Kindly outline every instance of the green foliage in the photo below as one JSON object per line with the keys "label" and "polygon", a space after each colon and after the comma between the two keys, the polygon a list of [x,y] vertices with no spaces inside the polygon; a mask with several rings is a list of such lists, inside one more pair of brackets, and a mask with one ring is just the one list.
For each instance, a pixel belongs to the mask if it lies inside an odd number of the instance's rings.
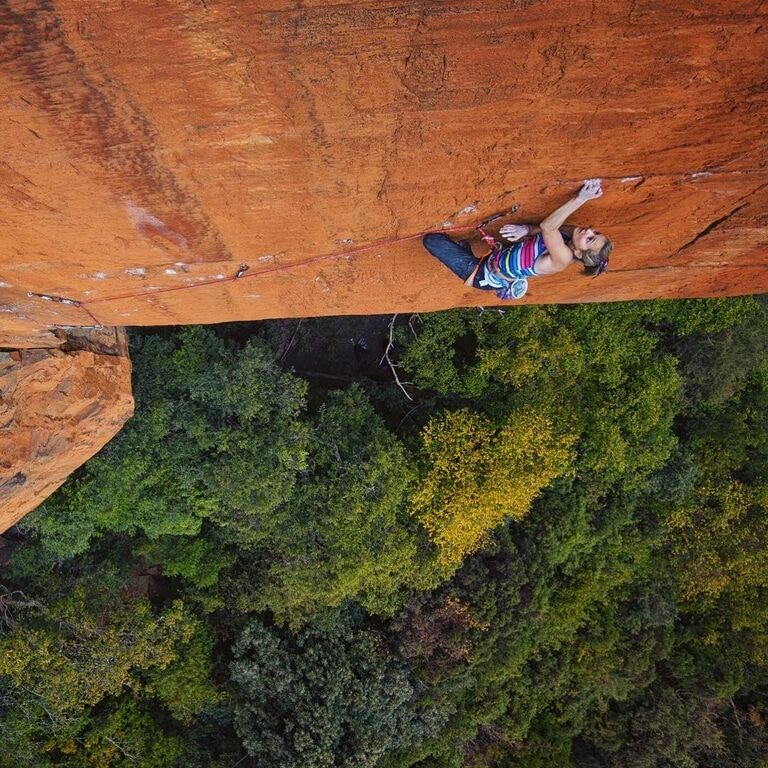
{"label": "green foliage", "polygon": [[[403,650],[432,685],[443,691],[457,711],[449,730],[409,754],[437,756],[486,747],[487,733],[496,732],[498,749],[536,737],[542,717],[568,735],[584,725],[591,710],[604,708],[611,700],[623,700],[652,673],[653,663],[667,645],[675,613],[655,596],[646,594],[633,580],[652,569],[652,551],[637,529],[631,505],[619,504],[598,519],[588,513],[585,496],[560,480],[547,493],[521,523],[510,523],[497,533],[494,546],[466,562],[453,581],[415,611],[412,607],[395,625]],[[460,636],[455,636],[455,622],[437,621],[452,600],[470,611],[460,621]],[[442,638],[437,649],[424,642],[419,618],[433,616],[431,637]],[[631,617],[628,606],[643,606],[643,614]],[[405,760],[402,765],[420,764]]]}
{"label": "green foliage", "polygon": [[753,322],[756,314],[762,312],[761,305],[765,298],[754,296],[712,299],[687,299],[671,301],[659,301],[638,303],[634,305],[640,309],[650,321],[667,326],[677,337],[697,336],[698,338],[718,334],[743,324]]}
{"label": "green foliage", "polygon": [[374,613],[391,613],[399,603],[401,590],[418,579],[418,534],[403,512],[405,495],[414,474],[403,446],[386,428],[360,389],[354,387],[331,395],[319,409],[311,428],[307,470],[299,479],[282,515],[285,522],[269,540],[270,551],[260,556],[265,567],[255,595],[256,606],[271,610],[278,620],[296,624],[323,610],[335,608],[352,598]]}
{"label": "green foliage", "polygon": [[150,537],[198,534],[202,520],[209,517],[230,530],[238,540],[259,541],[276,523],[276,510],[291,494],[297,471],[305,465],[307,430],[298,418],[307,388],[300,380],[279,371],[267,346],[254,338],[241,351],[206,328],[194,327],[181,330],[176,338],[150,335],[136,344],[134,355],[137,415],[108,447],[90,462],[75,481],[68,484],[28,520],[41,535],[43,545],[63,559],[84,551],[90,539],[101,531],[143,532]]}
{"label": "green foliage", "polygon": [[343,617],[329,630],[309,626],[295,634],[268,628],[258,621],[250,623],[234,647],[235,660],[231,667],[231,677],[235,690],[236,728],[248,752],[265,768],[316,768],[323,766],[363,768],[376,766],[386,751],[406,745],[434,729],[441,722],[434,711],[419,711],[415,689],[406,670],[389,658],[378,636],[357,626],[351,617]]}
{"label": "green foliage", "polygon": [[136,416],[124,433],[60,490],[23,532],[0,592],[0,765],[54,766],[369,766],[379,768],[670,768],[768,768],[768,511],[768,301],[755,299],[475,310],[425,315],[398,338],[402,364],[416,385],[411,405],[395,385],[361,375],[333,391],[286,373],[263,338],[282,339],[263,326],[144,334],[134,340]]}
{"label": "green foliage", "polygon": [[730,616],[734,627],[763,627],[768,619],[768,614],[761,614],[755,598],[768,588],[768,486],[748,486],[736,480],[717,486],[703,485],[694,496],[691,505],[678,508],[666,518],[672,556],[679,561],[682,596],[686,601],[711,605],[728,593],[731,608],[737,611]]}
{"label": "green foliage", "polygon": [[450,572],[455,571],[466,555],[486,544],[489,533],[508,517],[520,519],[527,513],[534,498],[553,478],[566,471],[572,439],[568,435],[558,434],[547,420],[526,409],[511,414],[499,430],[488,418],[463,410],[434,418],[423,430],[423,461],[426,467],[419,484],[410,497],[411,512],[424,526],[438,549],[439,563]]}
{"label": "green foliage", "polygon": [[163,572],[169,576],[179,577],[201,591],[216,586],[223,571],[232,566],[236,560],[236,554],[228,549],[222,535],[213,528],[205,532],[205,536],[198,538],[176,537],[164,537],[158,540],[145,542],[138,550],[149,562],[162,564]]}
{"label": "green foliage", "polygon": [[134,701],[124,698],[110,705],[95,718],[83,734],[60,748],[62,759],[58,762],[76,768],[128,768],[139,765],[143,768],[166,768],[174,763],[183,753],[183,742],[181,737],[168,735],[162,731],[150,714],[140,708]]}
{"label": "green foliage", "polygon": [[[674,358],[660,349],[660,336],[647,328],[643,305],[585,305],[571,308],[521,307],[504,313],[463,311],[448,322],[440,315],[426,317],[418,339],[402,336],[407,345],[402,362],[418,385],[435,389],[448,405],[456,394],[479,401],[480,407],[496,416],[527,406],[578,438],[578,469],[598,494],[619,480],[626,485],[639,486],[666,461],[677,442],[671,430],[673,418],[679,407],[681,383]],[[459,333],[466,352],[461,357],[435,354],[436,342],[450,345],[449,332]]]}
{"label": "green foliage", "polygon": [[[208,668],[203,655],[207,649],[195,646],[202,629],[198,622],[178,601],[156,616],[145,599],[121,599],[86,582],[79,582],[68,597],[26,609],[12,632],[0,638],[0,738],[7,753],[20,761],[31,759],[38,753],[66,752],[88,724],[88,710],[109,697],[118,697],[127,691],[139,692],[155,690],[159,696],[168,698],[179,711],[201,704],[201,690],[212,691],[206,680]],[[191,650],[198,666],[192,671],[185,656]],[[180,670],[174,666],[181,659],[185,662]],[[154,681],[148,688],[145,681],[154,675]],[[186,690],[182,681],[187,677]]]}
{"label": "green foliage", "polygon": [[[742,305],[751,306],[753,311],[737,316],[738,321],[731,324],[720,323],[714,332],[697,332],[675,340],[672,348],[682,361],[687,403],[690,411],[705,413],[720,409],[740,395],[762,368],[764,371],[768,345],[768,302],[763,298],[748,297]],[[740,413],[742,409],[729,409]]]}
{"label": "green foliage", "polygon": [[723,735],[719,722],[717,704],[677,692],[659,684],[649,689],[642,701],[633,703],[632,709],[622,708],[609,719],[605,718],[592,735],[599,746],[603,761],[596,764],[637,768],[659,768],[663,766],[678,766],[682,768],[694,768],[705,765],[721,765],[723,756]]}
{"label": "green foliage", "polygon": [[155,667],[146,673],[143,689],[146,693],[156,697],[176,720],[188,725],[196,715],[216,705],[221,700],[221,694],[211,681],[211,668],[210,661],[213,649],[213,637],[202,627],[196,626],[195,631],[176,658],[175,662],[164,667]]}

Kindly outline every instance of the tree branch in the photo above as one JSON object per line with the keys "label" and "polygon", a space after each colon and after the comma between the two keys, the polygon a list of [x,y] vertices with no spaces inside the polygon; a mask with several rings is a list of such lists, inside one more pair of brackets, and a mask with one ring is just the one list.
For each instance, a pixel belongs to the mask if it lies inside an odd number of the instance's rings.
{"label": "tree branch", "polygon": [[390,351],[394,346],[393,335],[395,322],[398,315],[394,314],[389,324],[389,340],[386,348],[380,362],[386,361],[389,366],[392,373],[397,384],[408,399],[408,400],[413,401],[413,399],[406,390],[397,373],[396,366],[391,359],[389,355]]}

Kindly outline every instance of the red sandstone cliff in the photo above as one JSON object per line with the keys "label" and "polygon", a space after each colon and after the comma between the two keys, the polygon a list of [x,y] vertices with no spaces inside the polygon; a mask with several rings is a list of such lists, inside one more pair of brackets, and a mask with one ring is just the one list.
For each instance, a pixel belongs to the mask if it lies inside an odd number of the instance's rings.
{"label": "red sandstone cliff", "polygon": [[[55,326],[174,324],[307,315],[427,310],[489,302],[489,296],[466,289],[422,250],[416,237],[349,254],[364,245],[395,240],[449,223],[459,226],[520,202],[516,221],[536,220],[565,199],[585,177],[602,176],[606,193],[577,220],[609,232],[617,246],[609,273],[597,280],[582,279],[573,271],[532,283],[526,302],[562,302],[740,294],[768,290],[768,176],[765,126],[768,122],[768,4],[743,0],[679,1],[450,0],[333,2],[329,0],[159,0],[150,4],[112,0],[10,0],[0,6],[0,85],[3,119],[0,123],[0,348],[57,346]],[[232,279],[243,263],[250,267],[241,280]],[[327,254],[342,254],[304,264],[300,262]]]}
{"label": "red sandstone cliff", "polygon": [[111,439],[133,412],[130,376],[130,365],[124,331],[74,333],[63,341],[63,349],[42,349],[0,353],[0,534],[37,506],[65,480],[67,476],[99,450]]}
{"label": "red sandstone cliff", "polygon": [[[156,3],[125,3],[118,0],[11,0],[0,8],[2,109],[0,309],[0,346],[48,345],[51,325],[191,323],[284,316],[424,310],[488,301],[437,267],[414,240],[257,277],[257,271],[423,231],[445,222],[470,222],[519,201],[518,220],[535,219],[563,200],[584,177],[603,176],[606,195],[581,217],[612,234],[617,244],[611,272],[595,282],[569,273],[532,284],[529,300],[541,302],[732,294],[768,290],[766,133],[767,109],[768,5],[740,0],[700,2],[453,0],[336,3],[251,0],[162,0]],[[243,262],[250,266],[247,279],[227,283]],[[82,307],[46,300],[40,294],[80,301]]]}

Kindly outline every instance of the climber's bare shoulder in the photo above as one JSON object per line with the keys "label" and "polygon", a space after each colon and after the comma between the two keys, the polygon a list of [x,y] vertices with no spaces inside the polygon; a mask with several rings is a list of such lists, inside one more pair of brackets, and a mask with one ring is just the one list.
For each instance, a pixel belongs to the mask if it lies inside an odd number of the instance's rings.
{"label": "climber's bare shoulder", "polygon": [[541,232],[547,252],[543,254],[537,259],[535,268],[538,275],[553,275],[567,268],[574,261],[574,255],[572,250],[566,243],[559,229],[548,230],[543,227]]}
{"label": "climber's bare shoulder", "polygon": [[535,267],[536,276],[548,276],[556,274],[567,268],[574,260],[572,254],[567,262],[560,260],[554,260],[550,254],[544,254],[537,259]]}

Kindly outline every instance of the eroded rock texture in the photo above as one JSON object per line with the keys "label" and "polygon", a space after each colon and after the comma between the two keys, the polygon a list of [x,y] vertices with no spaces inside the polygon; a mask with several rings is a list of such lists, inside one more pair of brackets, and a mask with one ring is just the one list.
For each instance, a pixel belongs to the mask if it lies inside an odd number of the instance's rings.
{"label": "eroded rock texture", "polygon": [[[488,295],[466,289],[421,249],[418,237],[292,267],[307,259],[401,238],[452,222],[465,225],[519,202],[518,221],[535,220],[566,199],[584,177],[603,176],[607,194],[573,220],[608,231],[617,244],[611,271],[599,280],[581,279],[575,271],[532,283],[527,301],[562,302],[735,294],[768,290],[768,170],[766,166],[768,4],[743,0],[657,2],[638,0],[505,0],[356,1],[170,0],[136,4],[115,0],[11,0],[0,5],[0,89],[2,100],[0,179],[0,344],[11,347],[56,345],[53,325],[188,323],[307,315],[422,310],[490,302]],[[243,263],[250,267],[241,280],[232,279]]]}
{"label": "eroded rock texture", "polygon": [[99,450],[118,431],[133,412],[130,379],[130,364],[124,330],[106,329],[99,332],[59,332],[61,348],[0,352],[0,533],[13,525],[24,515],[36,507],[65,480],[67,476]]}

